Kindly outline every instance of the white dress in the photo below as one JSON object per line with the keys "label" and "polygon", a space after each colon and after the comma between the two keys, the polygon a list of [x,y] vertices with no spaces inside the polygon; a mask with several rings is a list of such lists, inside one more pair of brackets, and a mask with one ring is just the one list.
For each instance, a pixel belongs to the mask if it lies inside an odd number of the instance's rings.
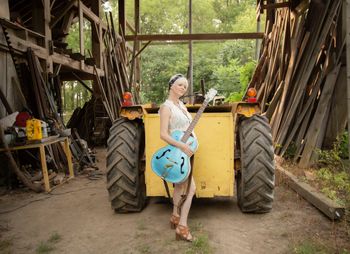
{"label": "white dress", "polygon": [[173,101],[167,99],[163,104],[163,105],[168,107],[170,109],[171,113],[170,119],[169,122],[169,130],[168,128],[169,133],[171,133],[176,130],[185,131],[186,131],[190,124],[192,120],[192,116],[191,115],[187,110],[187,109],[184,104],[180,101],[179,102],[179,106],[178,106],[172,102]]}

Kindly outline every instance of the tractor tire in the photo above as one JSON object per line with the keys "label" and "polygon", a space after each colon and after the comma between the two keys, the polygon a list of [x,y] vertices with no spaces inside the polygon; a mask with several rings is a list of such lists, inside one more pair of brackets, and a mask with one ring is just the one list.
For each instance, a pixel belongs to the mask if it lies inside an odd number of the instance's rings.
{"label": "tractor tire", "polygon": [[139,212],[142,210],[145,205],[146,197],[146,190],[145,183],[143,154],[144,152],[144,127],[141,121],[131,121],[125,118],[121,118],[115,121],[110,129],[110,135],[107,144],[107,187],[112,208],[118,213]]}
{"label": "tractor tire", "polygon": [[266,117],[259,115],[255,115],[250,118],[244,118],[239,125],[239,140],[241,167],[236,176],[237,188],[237,196],[238,204],[242,212],[247,213],[267,213],[272,209],[272,205],[274,198],[274,184],[275,176],[274,151],[272,141],[271,128]]}

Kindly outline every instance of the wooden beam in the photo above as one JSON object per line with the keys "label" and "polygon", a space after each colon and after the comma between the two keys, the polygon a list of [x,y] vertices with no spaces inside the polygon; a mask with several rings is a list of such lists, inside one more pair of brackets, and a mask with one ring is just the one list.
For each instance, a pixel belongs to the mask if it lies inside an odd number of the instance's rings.
{"label": "wooden beam", "polygon": [[320,193],[314,188],[308,184],[299,180],[296,176],[284,169],[276,163],[277,172],[281,174],[281,178],[280,182],[286,182],[286,184],[310,203],[332,220],[337,220],[343,217],[345,213],[345,209],[332,200]]}
{"label": "wooden beam", "polygon": [[86,6],[81,2],[80,4],[84,15],[89,21],[94,22],[98,24],[100,24],[102,22],[100,18],[92,11]]}
{"label": "wooden beam", "polygon": [[173,41],[204,40],[225,40],[248,39],[261,39],[264,37],[264,33],[225,33],[217,34],[219,33],[215,33],[213,34],[151,34],[149,35],[145,34],[135,35],[137,36],[131,35],[126,35],[125,38],[126,41],[133,41],[135,38],[140,41]]}
{"label": "wooden beam", "polygon": [[262,9],[270,10],[278,8],[283,8],[290,7],[290,3],[288,2],[284,2],[280,3],[266,4],[261,6]]}

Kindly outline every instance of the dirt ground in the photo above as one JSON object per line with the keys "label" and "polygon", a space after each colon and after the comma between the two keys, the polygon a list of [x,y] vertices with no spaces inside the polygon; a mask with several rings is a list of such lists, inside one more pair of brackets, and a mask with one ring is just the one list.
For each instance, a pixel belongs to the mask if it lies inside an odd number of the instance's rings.
{"label": "dirt ground", "polygon": [[[168,220],[171,213],[171,205],[164,199],[152,198],[145,209],[141,213],[127,214],[115,214],[109,205],[105,176],[95,180],[91,180],[84,174],[57,188],[50,194],[36,194],[29,192],[6,193],[0,196],[0,253],[159,253],[237,253],[241,254],[250,253],[293,253],[293,249],[303,239],[323,242],[335,249],[349,248],[345,234],[341,229],[343,223],[332,223],[317,210],[280,183],[276,187],[274,207],[271,213],[259,215],[242,214],[239,209],[235,198],[229,199],[218,198],[206,200],[196,199],[191,209],[189,221],[195,235],[198,239],[195,244],[175,241],[175,232],[169,228]],[[97,149],[100,171],[105,172],[105,149]]]}

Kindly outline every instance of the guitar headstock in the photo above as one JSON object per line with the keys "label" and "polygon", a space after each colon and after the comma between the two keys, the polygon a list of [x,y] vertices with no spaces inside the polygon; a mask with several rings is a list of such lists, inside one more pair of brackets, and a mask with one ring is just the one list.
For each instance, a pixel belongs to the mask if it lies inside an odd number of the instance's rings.
{"label": "guitar headstock", "polygon": [[205,100],[207,103],[211,101],[212,99],[213,101],[213,99],[217,93],[217,90],[213,89],[215,88],[210,88],[208,92],[207,92],[205,96]]}

